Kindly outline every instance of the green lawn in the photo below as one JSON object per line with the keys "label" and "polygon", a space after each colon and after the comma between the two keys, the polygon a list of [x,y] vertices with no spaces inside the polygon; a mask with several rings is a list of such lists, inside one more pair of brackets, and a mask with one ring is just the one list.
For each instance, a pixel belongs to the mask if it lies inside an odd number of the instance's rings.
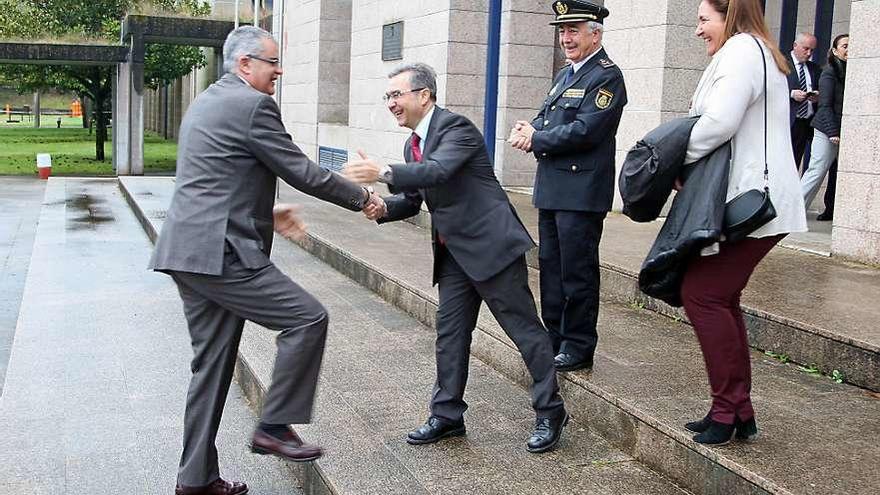
{"label": "green lawn", "polygon": [[[55,119],[43,116],[41,123],[50,127],[36,129],[29,127],[27,123],[7,124],[4,117],[0,122],[0,175],[36,175],[36,153],[49,153],[52,158],[52,175],[114,175],[112,167],[112,144],[109,140],[105,145],[106,161],[100,162],[95,160],[95,148],[94,135],[89,135],[88,129],[81,128],[81,118],[63,118],[61,129],[55,128]],[[148,130],[145,134],[144,157],[145,174],[170,173],[174,172],[177,147],[175,142],[165,140]]]}

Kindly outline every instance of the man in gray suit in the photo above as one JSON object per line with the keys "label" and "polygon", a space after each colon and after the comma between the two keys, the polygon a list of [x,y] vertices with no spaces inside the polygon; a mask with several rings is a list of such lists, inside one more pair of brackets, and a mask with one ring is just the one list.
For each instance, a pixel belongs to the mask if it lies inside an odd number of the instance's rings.
{"label": "man in gray suit", "polygon": [[367,206],[366,217],[384,223],[417,215],[424,200],[431,215],[434,255],[433,280],[439,287],[436,351],[437,375],[431,402],[431,415],[426,423],[408,434],[407,443],[424,444],[466,433],[463,418],[467,405],[463,399],[468,373],[469,350],[481,303],[485,302],[504,330],[518,348],[533,380],[531,402],[537,417],[535,429],[527,441],[527,450],[534,453],[547,451],[555,447],[568,420],[556,379],[551,341],[538,316],[528,281],[525,253],[535,245],[498,182],[481,133],[467,118],[436,106],[436,75],[425,63],[401,66],[391,73],[385,99],[398,124],[414,131],[404,148],[405,164],[383,165],[365,156],[346,165],[344,174],[355,181],[366,183],[382,180],[397,195],[384,198],[384,204]]}
{"label": "man in gray suit", "polygon": [[170,274],[178,286],[189,327],[194,354],[184,422],[184,442],[177,480],[176,495],[227,495],[248,493],[246,484],[220,479],[215,439],[233,371],[245,319],[279,332],[273,376],[251,444],[253,452],[276,455],[292,461],[309,461],[322,456],[320,447],[304,443],[288,425],[309,423],[329,319],[321,303],[280,271],[269,259],[274,229],[287,238],[301,233],[302,226],[292,205],[274,205],[277,177],[303,192],[357,212],[372,201],[370,191],[316,165],[299,150],[285,130],[273,95],[275,79],[281,74],[277,45],[268,32],[250,25],[231,31],[223,47],[225,75],[195,99],[185,115],[180,129],[175,192],[149,267]]}

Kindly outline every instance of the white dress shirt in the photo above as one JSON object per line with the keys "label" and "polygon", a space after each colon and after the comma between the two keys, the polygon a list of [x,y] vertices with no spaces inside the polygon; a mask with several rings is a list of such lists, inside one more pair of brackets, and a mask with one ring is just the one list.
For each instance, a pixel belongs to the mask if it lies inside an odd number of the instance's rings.
{"label": "white dress shirt", "polygon": [[420,140],[418,144],[420,152],[423,152],[426,140],[427,140],[430,123],[436,106],[432,105],[430,109],[423,117],[417,126],[414,130],[414,133],[419,136]]}
{"label": "white dress shirt", "polygon": [[[738,34],[728,40],[714,56],[704,72],[693,97],[690,116],[701,116],[692,130],[685,163],[692,163],[709,154],[726,141],[731,140],[732,150],[727,201],[750,189],[764,189],[765,142],[764,137],[764,75],[759,48],[749,34]],[[770,51],[762,43],[768,72],[767,139],[767,156],[770,196],[777,213],[777,218],[749,235],[756,238],[808,230],[798,174],[793,159],[789,122],[790,115],[788,82],[784,74],[778,69]]]}
{"label": "white dress shirt", "polygon": [[582,60],[576,63],[571,63],[571,67],[573,68],[574,74],[576,74],[584,64],[596,55],[603,48],[600,46],[592,53],[586,57]]}

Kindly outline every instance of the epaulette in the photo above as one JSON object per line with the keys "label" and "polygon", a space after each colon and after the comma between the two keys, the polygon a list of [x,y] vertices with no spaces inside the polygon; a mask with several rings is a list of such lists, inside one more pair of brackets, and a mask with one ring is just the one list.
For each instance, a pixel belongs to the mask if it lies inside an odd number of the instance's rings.
{"label": "epaulette", "polygon": [[599,59],[598,63],[604,68],[608,68],[613,67],[616,65],[614,62],[609,59],[605,58],[601,58],[603,59]]}

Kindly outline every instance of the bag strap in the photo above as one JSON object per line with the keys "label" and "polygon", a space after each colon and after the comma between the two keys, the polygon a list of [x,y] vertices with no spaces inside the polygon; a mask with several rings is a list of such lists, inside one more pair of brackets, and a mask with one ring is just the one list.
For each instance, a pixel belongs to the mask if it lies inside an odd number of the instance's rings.
{"label": "bag strap", "polygon": [[763,48],[758,40],[754,35],[750,35],[758,46],[761,53],[761,58],[763,67],[763,71],[764,113],[764,166],[764,191],[769,193],[769,172],[767,156],[767,118],[767,109],[768,103],[767,82],[768,76],[765,55]]}

